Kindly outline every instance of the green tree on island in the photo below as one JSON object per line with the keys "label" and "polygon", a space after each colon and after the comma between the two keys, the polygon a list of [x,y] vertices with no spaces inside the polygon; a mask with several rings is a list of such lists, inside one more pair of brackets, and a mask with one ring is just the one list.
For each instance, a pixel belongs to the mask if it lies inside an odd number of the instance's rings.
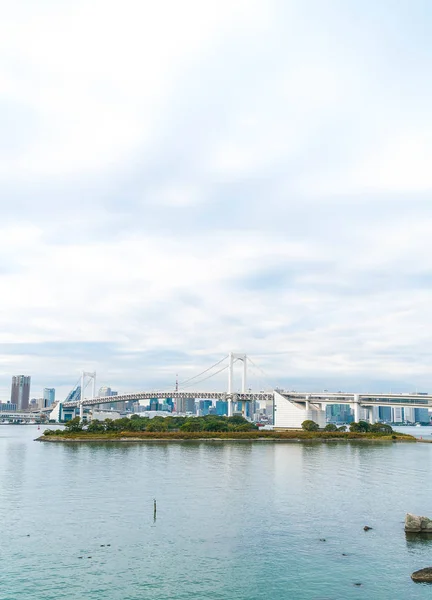
{"label": "green tree on island", "polygon": [[96,419],[97,420],[92,420],[88,426],[87,427],[87,431],[90,433],[101,433],[105,432],[105,424],[102,422]]}
{"label": "green tree on island", "polygon": [[320,430],[319,429],[319,425],[315,422],[312,420],[305,420],[301,425],[303,430],[306,431],[312,432]]}
{"label": "green tree on island", "polygon": [[352,422],[350,425],[350,430],[351,432],[360,433],[365,433],[370,431],[370,425],[367,421],[363,421],[361,420],[358,422]]}
{"label": "green tree on island", "polygon": [[68,432],[76,433],[77,432],[81,432],[83,428],[83,426],[81,422],[80,421],[80,417],[76,417],[70,420],[65,423],[65,427],[66,427]]}
{"label": "green tree on island", "polygon": [[370,426],[370,432],[377,433],[392,434],[393,430],[391,426],[387,424],[383,423],[377,423]]}
{"label": "green tree on island", "polygon": [[329,423],[325,426],[324,431],[330,432],[334,432],[338,431],[338,429],[336,425],[332,423]]}

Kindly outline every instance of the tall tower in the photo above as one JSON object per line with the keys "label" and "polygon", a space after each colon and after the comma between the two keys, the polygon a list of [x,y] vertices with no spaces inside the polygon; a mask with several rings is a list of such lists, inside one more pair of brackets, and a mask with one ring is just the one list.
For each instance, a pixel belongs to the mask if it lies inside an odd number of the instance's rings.
{"label": "tall tower", "polygon": [[50,407],[55,401],[55,388],[44,388],[43,392],[44,406],[45,407]]}
{"label": "tall tower", "polygon": [[16,405],[18,410],[27,410],[29,407],[30,385],[31,377],[23,375],[12,376],[11,397],[11,403]]}

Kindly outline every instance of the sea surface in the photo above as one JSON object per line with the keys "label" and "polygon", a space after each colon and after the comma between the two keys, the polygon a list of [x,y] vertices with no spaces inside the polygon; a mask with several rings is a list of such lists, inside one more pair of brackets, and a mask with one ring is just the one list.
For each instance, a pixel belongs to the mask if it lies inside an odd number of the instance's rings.
{"label": "sea surface", "polygon": [[432,426],[403,426],[399,427],[394,425],[393,429],[399,432],[403,433],[427,440],[432,440]]}
{"label": "sea surface", "polygon": [[[0,599],[5,600],[142,600],[278,600],[415,599],[432,598],[432,586],[413,583],[409,575],[415,570],[432,564],[432,540],[406,538],[403,528],[406,511],[432,516],[432,443],[270,443],[226,442],[56,444],[32,441],[40,433],[35,426],[4,425],[0,427]],[[153,512],[153,499],[157,499],[157,516]],[[374,528],[365,533],[365,524]]]}

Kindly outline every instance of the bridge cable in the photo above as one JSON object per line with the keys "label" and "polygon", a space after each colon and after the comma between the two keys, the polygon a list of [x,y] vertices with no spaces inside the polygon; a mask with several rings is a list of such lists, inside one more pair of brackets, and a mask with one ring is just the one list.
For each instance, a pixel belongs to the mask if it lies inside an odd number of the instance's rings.
{"label": "bridge cable", "polygon": [[229,357],[227,355],[213,365],[200,373],[194,376],[180,382],[179,383],[178,385],[181,386],[197,378],[206,373],[223,362],[225,360]]}
{"label": "bridge cable", "polygon": [[227,369],[228,369],[229,365],[226,365],[214,373],[198,381],[194,382],[193,383],[182,387],[191,387],[191,385],[199,384],[200,383],[222,372]]}
{"label": "bridge cable", "polygon": [[279,386],[273,386],[274,382],[271,381],[269,377],[264,371],[261,367],[259,367],[248,355],[247,358],[253,366],[259,370],[267,381],[271,385],[273,389],[275,389]]}

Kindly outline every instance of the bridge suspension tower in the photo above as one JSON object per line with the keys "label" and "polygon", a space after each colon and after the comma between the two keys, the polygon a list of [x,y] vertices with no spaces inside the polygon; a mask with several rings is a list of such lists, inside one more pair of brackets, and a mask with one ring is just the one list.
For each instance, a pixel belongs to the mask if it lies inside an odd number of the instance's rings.
{"label": "bridge suspension tower", "polygon": [[91,399],[95,398],[96,380],[96,372],[90,372],[82,371],[81,378],[81,387],[80,402],[79,406],[80,410],[80,421],[83,421],[84,409],[83,401],[85,400],[85,390],[87,385],[91,382],[92,385],[91,390]]}

